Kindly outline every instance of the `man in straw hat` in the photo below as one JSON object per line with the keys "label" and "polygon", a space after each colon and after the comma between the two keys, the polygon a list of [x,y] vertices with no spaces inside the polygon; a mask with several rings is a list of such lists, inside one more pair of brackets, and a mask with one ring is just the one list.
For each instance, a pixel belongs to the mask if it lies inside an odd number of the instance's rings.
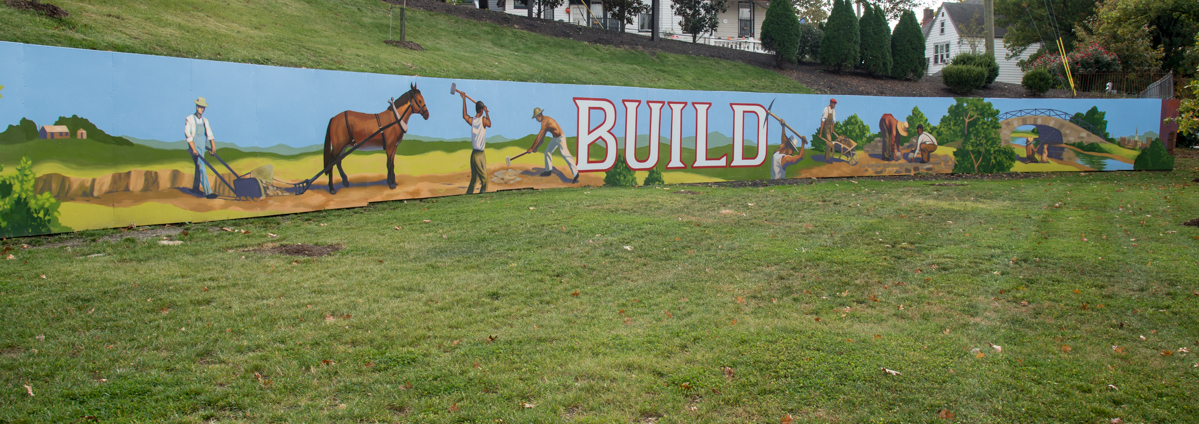
{"label": "man in straw hat", "polygon": [[801,161],[805,156],[804,146],[807,142],[806,136],[798,135],[802,142],[797,150],[797,140],[796,136],[786,136],[787,128],[784,120],[778,119],[782,128],[782,134],[780,146],[772,156],[771,160],[770,179],[782,179],[786,178],[786,168]]}
{"label": "man in straw hat", "polygon": [[482,101],[475,101],[475,107],[476,113],[473,117],[468,113],[466,93],[459,91],[463,101],[463,118],[471,127],[471,136],[472,150],[470,161],[471,179],[465,194],[472,194],[478,181],[480,187],[478,193],[486,192],[489,180],[486,175],[486,158],[484,152],[486,141],[486,129],[492,125],[489,116],[489,111]]}
{"label": "man in straw hat", "polygon": [[551,176],[554,169],[552,159],[552,153],[557,150],[566,163],[573,178],[572,184],[577,183],[579,176],[575,159],[569,151],[564,133],[557,121],[550,117],[543,115],[542,108],[534,108],[533,116],[541,125],[534,142],[527,152],[534,152],[540,145],[547,132],[551,136],[544,153],[545,167],[540,176],[545,177]]}
{"label": "man in straw hat", "polygon": [[195,167],[192,191],[198,194],[202,188],[205,198],[213,199],[218,196],[212,192],[207,176],[203,154],[195,145],[194,138],[198,135],[208,140],[207,151],[211,154],[215,154],[215,143],[210,123],[203,115],[208,106],[204,97],[200,97],[195,100],[196,112],[186,117],[184,132]]}
{"label": "man in straw hat", "polygon": [[890,113],[882,115],[880,119],[879,126],[880,134],[883,140],[883,145],[881,149],[881,156],[883,160],[889,161],[902,160],[901,154],[898,154],[901,143],[900,136],[908,136],[908,123],[905,121],[899,121]]}

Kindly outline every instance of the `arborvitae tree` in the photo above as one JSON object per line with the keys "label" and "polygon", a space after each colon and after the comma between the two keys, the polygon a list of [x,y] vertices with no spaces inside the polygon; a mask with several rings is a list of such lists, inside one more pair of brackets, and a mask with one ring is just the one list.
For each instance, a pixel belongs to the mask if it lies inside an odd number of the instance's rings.
{"label": "arborvitae tree", "polygon": [[886,23],[884,15],[881,9],[875,6],[866,5],[862,16],[859,21],[861,61],[859,68],[873,75],[889,75],[891,70],[890,31]]}
{"label": "arborvitae tree", "polygon": [[766,16],[762,24],[761,37],[761,42],[764,49],[775,53],[776,59],[776,67],[781,68],[784,61],[795,63],[801,33],[800,24],[790,1],[771,1],[767,9]]}
{"label": "arborvitae tree", "polygon": [[664,185],[665,183],[662,171],[656,167],[651,169],[643,182],[642,186],[659,185]]}
{"label": "arborvitae tree", "polygon": [[860,45],[860,56],[856,68],[862,70],[866,70],[866,63],[872,55],[876,54],[875,33],[876,27],[874,26],[873,13],[873,8],[867,6],[858,19],[858,25]]}
{"label": "arborvitae tree", "polygon": [[604,179],[604,186],[628,187],[636,186],[635,174],[627,165],[625,160],[621,154],[618,154],[613,168],[606,172]]}
{"label": "arborvitae tree", "polygon": [[819,55],[821,63],[839,72],[845,69],[854,69],[858,63],[860,55],[860,37],[857,19],[849,0],[833,0],[833,8],[825,27]]}
{"label": "arborvitae tree", "polygon": [[880,75],[889,75],[893,65],[893,59],[890,48],[892,35],[891,30],[887,21],[886,15],[881,6],[876,5],[874,15],[876,28],[876,35],[881,38],[881,54],[884,64],[885,72],[878,73]]}
{"label": "arborvitae tree", "polygon": [[891,51],[893,62],[891,73],[892,77],[899,79],[912,80],[920,80],[925,74],[927,70],[927,61],[925,57],[925,40],[920,26],[917,21],[914,13],[909,10],[904,12],[896,27],[895,31],[891,39]]}

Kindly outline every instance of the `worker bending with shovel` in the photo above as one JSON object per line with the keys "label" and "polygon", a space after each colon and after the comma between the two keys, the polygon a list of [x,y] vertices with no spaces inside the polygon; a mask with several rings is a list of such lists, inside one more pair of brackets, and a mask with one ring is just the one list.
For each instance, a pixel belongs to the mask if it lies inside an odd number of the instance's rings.
{"label": "worker bending with shovel", "polygon": [[545,169],[539,176],[546,177],[551,176],[554,169],[552,158],[553,151],[557,151],[567,164],[573,178],[572,184],[578,183],[579,175],[575,159],[568,149],[565,134],[556,120],[544,115],[542,108],[534,108],[532,117],[540,123],[540,128],[532,146],[528,150],[517,157],[536,151],[547,133],[551,136],[544,152]]}

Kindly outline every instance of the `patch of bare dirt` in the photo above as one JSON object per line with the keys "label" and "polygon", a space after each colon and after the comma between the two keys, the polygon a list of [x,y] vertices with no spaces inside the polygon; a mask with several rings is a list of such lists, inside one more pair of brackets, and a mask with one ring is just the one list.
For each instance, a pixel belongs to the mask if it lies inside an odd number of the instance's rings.
{"label": "patch of bare dirt", "polygon": [[416,51],[423,51],[423,47],[419,44],[415,42],[411,41],[385,40],[385,43],[393,46],[405,48]]}
{"label": "patch of bare dirt", "polygon": [[337,245],[329,245],[323,246],[317,245],[301,244],[278,245],[271,243],[262,245],[262,247],[245,250],[251,252],[273,254],[279,254],[292,256],[317,257],[328,256],[343,249],[343,246]]}
{"label": "patch of bare dirt", "polygon": [[1187,226],[1192,226],[1199,227],[1199,218],[1196,218],[1189,221],[1183,223],[1182,225]]}
{"label": "patch of bare dirt", "polygon": [[[762,68],[773,69],[821,94],[928,97],[956,97],[943,83],[940,77],[928,76],[920,81],[904,81],[872,77],[858,71],[834,73],[815,63],[788,64],[782,69],[775,69],[774,55],[744,51],[679,40],[665,39],[653,41],[647,36],[580,26],[575,24],[528,17],[429,0],[407,0],[408,7],[513,28],[545,35],[602,45],[647,51],[652,55],[658,52],[714,58],[739,62]],[[995,82],[992,86],[972,93],[971,97],[1006,98],[1019,98],[1034,97],[1018,84]],[[1051,90],[1042,97],[1059,98],[1074,97],[1069,90]],[[400,6],[405,0],[383,0]],[[1089,97],[1089,93],[1079,93],[1079,97]]]}
{"label": "patch of bare dirt", "polygon": [[680,190],[678,191],[673,192],[677,194],[694,195],[698,195],[702,193],[688,190]]}
{"label": "patch of bare dirt", "polygon": [[68,17],[69,13],[65,10],[55,5],[42,3],[37,0],[6,0],[5,4],[11,7],[21,10],[28,10],[40,13],[50,18],[61,19]]}
{"label": "patch of bare dirt", "polygon": [[[174,236],[180,234],[184,229],[180,227],[164,226],[149,226],[145,227],[135,227],[121,228],[119,233],[103,236],[95,239],[88,237],[78,237],[78,233],[69,233],[58,236],[47,236],[48,238],[57,237],[62,237],[61,241],[55,241],[31,247],[37,248],[79,247],[96,242],[109,242],[120,241],[129,238],[137,240]],[[30,240],[35,240],[38,238],[33,238]]]}

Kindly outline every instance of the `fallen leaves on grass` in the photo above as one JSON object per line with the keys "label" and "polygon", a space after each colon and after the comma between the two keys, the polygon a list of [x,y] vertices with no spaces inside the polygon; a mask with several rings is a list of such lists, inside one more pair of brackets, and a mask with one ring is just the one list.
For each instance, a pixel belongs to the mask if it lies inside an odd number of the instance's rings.
{"label": "fallen leaves on grass", "polygon": [[995,352],[996,353],[1000,353],[1002,352],[1002,348],[1001,346],[992,344],[988,342],[987,345],[992,348]]}
{"label": "fallen leaves on grass", "polygon": [[899,376],[903,374],[901,372],[885,368],[882,368],[885,374],[895,376]]}
{"label": "fallen leaves on grass", "polygon": [[1071,347],[1067,345],[1063,345],[1060,350],[1064,353],[1069,353],[1073,350],[1072,349]]}
{"label": "fallen leaves on grass", "polygon": [[955,418],[955,414],[953,412],[946,409],[941,409],[943,410],[938,411],[938,418],[945,419],[951,419]]}
{"label": "fallen leaves on grass", "polygon": [[722,370],[723,374],[726,378],[731,379],[735,378],[735,372],[733,368],[729,367],[723,367]]}
{"label": "fallen leaves on grass", "polygon": [[524,408],[528,409],[535,408],[536,406],[536,404],[528,402],[521,402],[521,406]]}
{"label": "fallen leaves on grass", "polygon": [[781,424],[793,424],[795,420],[794,419],[790,414],[787,414],[783,416],[781,420]]}
{"label": "fallen leaves on grass", "polygon": [[34,395],[33,391],[30,385],[23,385],[27,392],[30,397],[33,397]]}

